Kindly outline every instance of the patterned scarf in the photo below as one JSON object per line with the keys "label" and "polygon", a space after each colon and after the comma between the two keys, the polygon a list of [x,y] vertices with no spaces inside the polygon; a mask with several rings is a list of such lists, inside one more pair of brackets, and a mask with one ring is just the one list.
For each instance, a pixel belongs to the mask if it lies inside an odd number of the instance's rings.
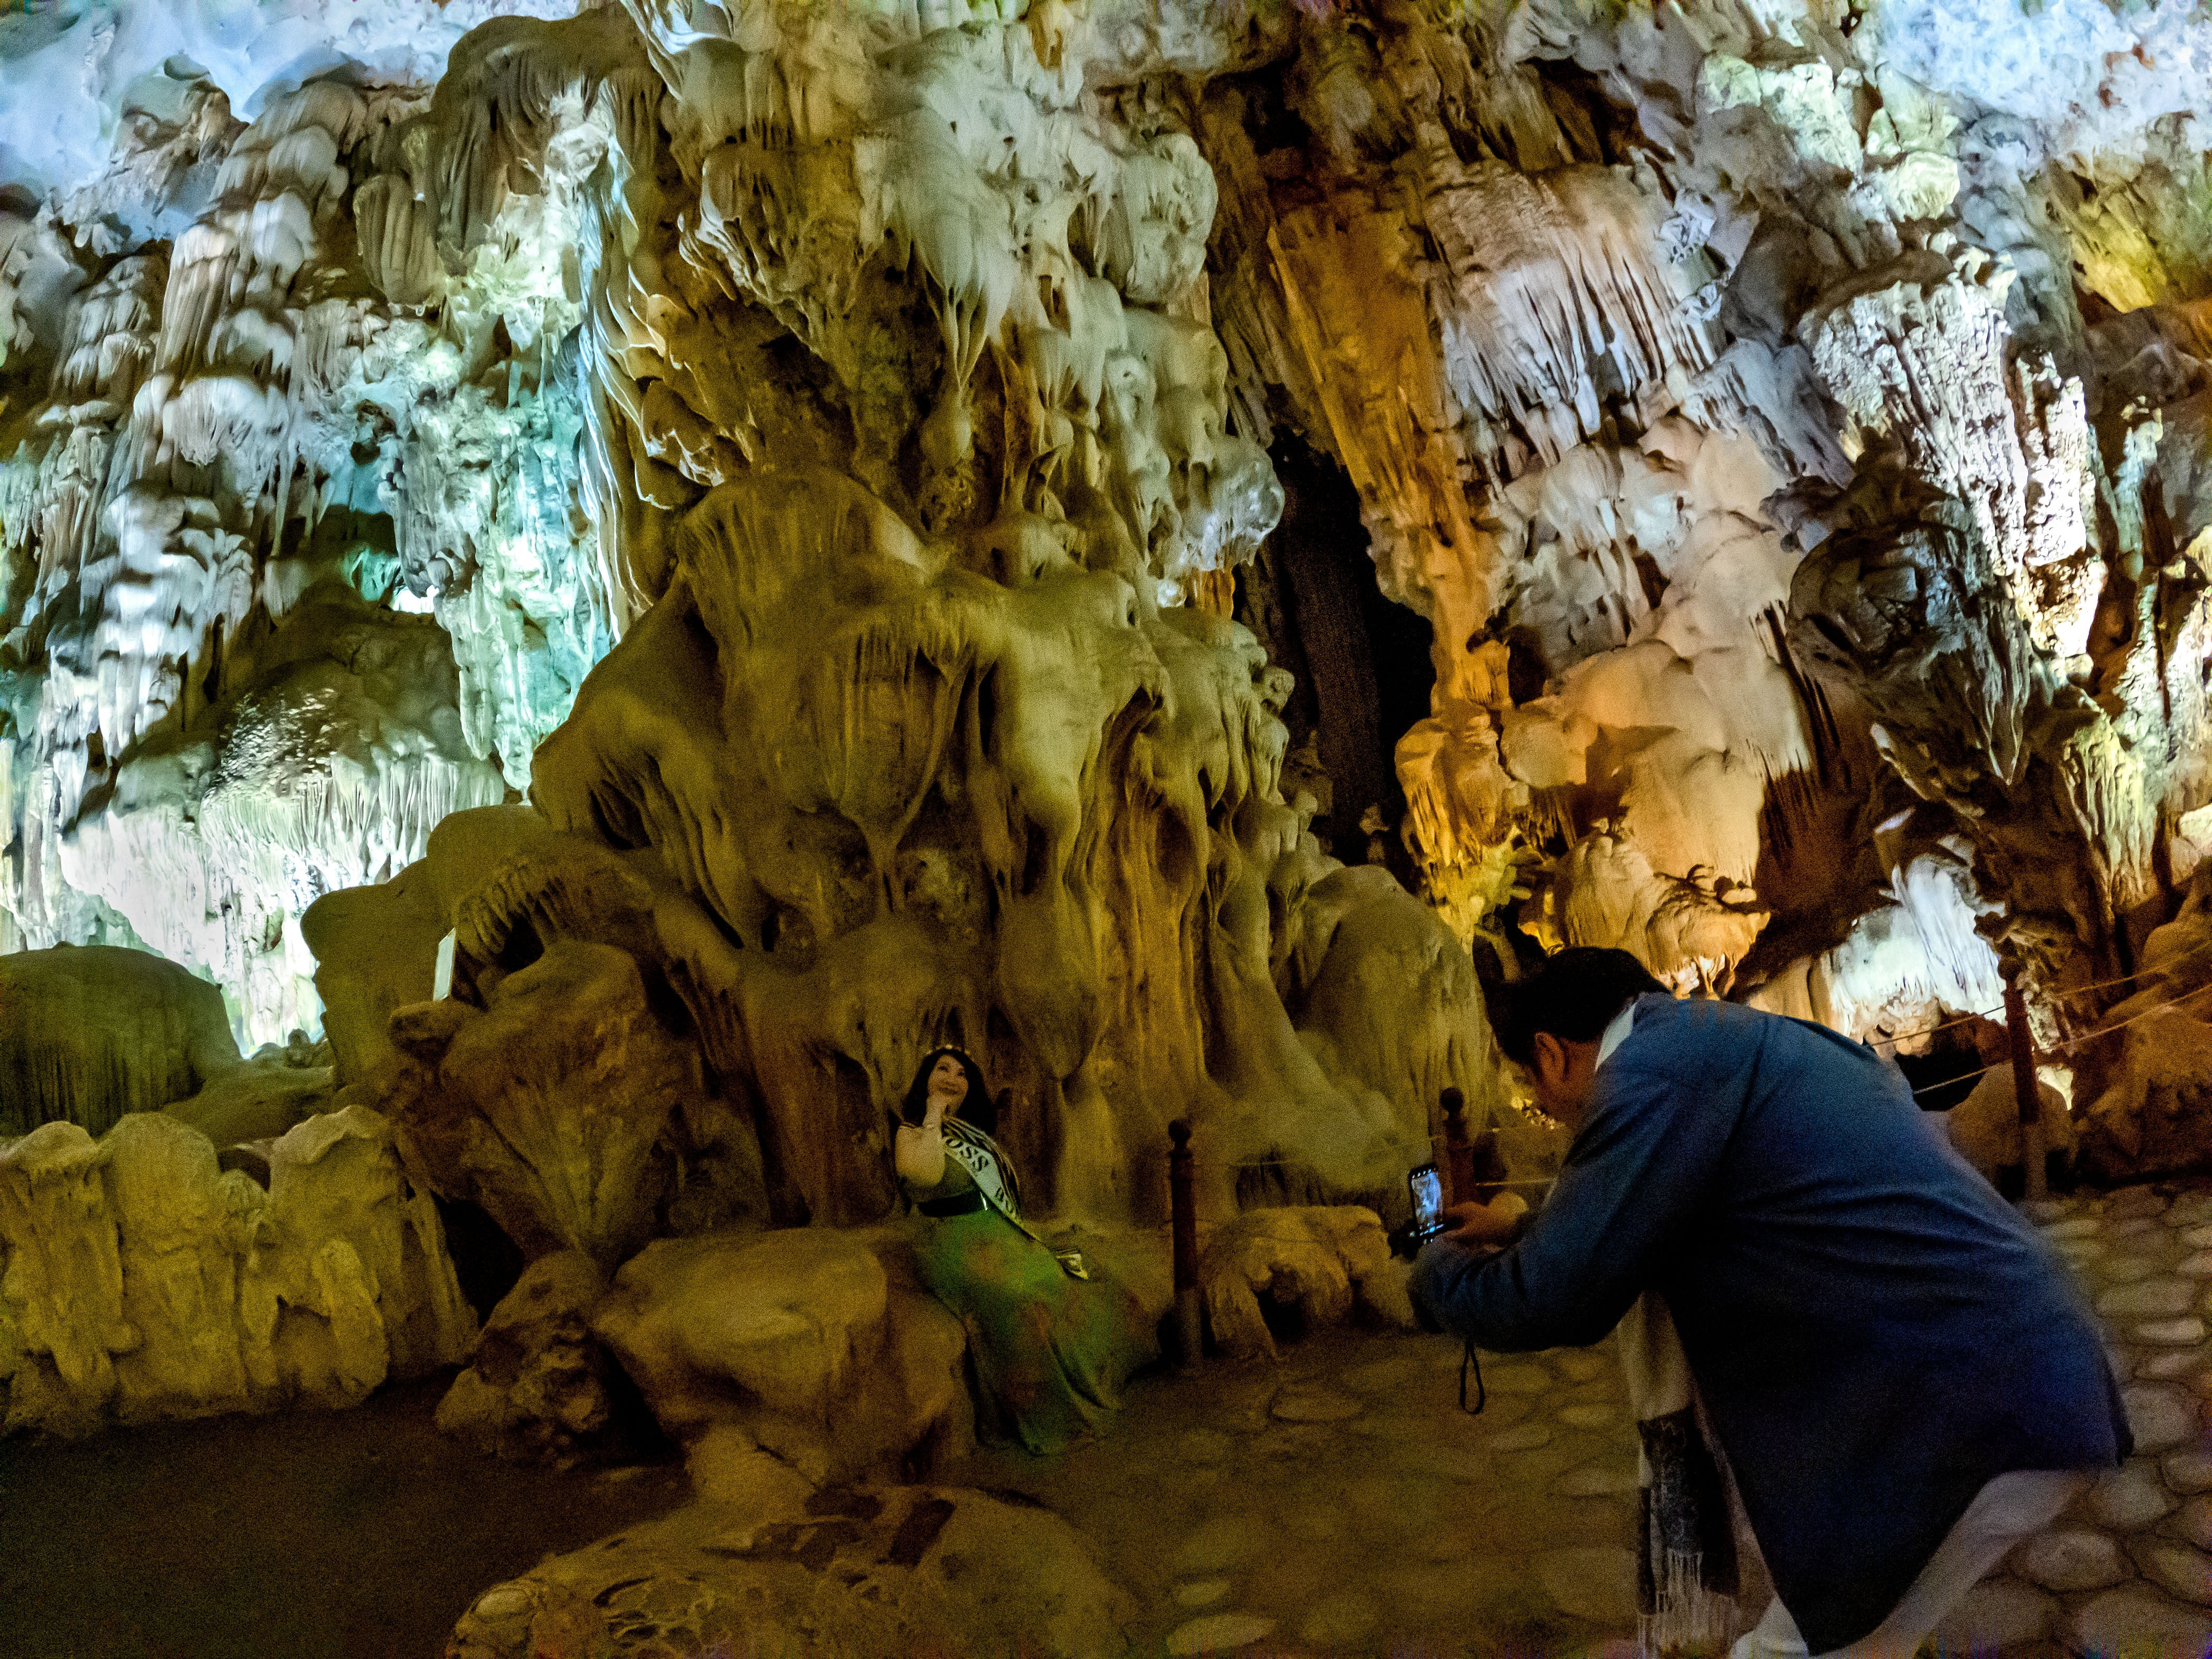
{"label": "patterned scarf", "polygon": [[1720,1470],[1698,1420],[1689,1368],[1666,1302],[1648,1291],[1631,1308],[1618,1329],[1628,1395],[1641,1442],[1638,1584],[1639,1620],[1636,1651],[1648,1659],[1683,1651],[1718,1651],[1741,1623],[1735,1597],[1740,1582],[1733,1520]]}

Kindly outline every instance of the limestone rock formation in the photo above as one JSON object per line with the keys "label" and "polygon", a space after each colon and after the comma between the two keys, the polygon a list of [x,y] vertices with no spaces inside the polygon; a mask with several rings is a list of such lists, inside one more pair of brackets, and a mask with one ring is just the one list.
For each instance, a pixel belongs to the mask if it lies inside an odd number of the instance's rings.
{"label": "limestone rock formation", "polygon": [[547,1462],[561,1467],[618,1456],[637,1426],[623,1419],[622,1391],[612,1361],[591,1333],[590,1316],[608,1286],[591,1259],[576,1251],[538,1257],[485,1321],[470,1362],[438,1406],[437,1426],[491,1455],[514,1462]]}
{"label": "limestone rock formation", "polygon": [[1906,811],[1880,827],[1874,852],[1890,858],[1890,880],[1874,892],[1877,905],[1856,919],[1840,941],[1817,954],[1796,958],[1746,999],[1771,1011],[1818,1021],[1859,1039],[1880,1041],[1893,1053],[1919,1053],[1936,1032],[2001,1012],[2003,992],[1996,952],[1979,929],[1982,920],[2001,909],[1975,890],[1971,847],[1954,834],[1916,852],[1915,813]]}
{"label": "limestone rock formation", "polygon": [[[1818,15],[1620,14],[1538,3],[1464,28],[1418,7],[1333,8],[1306,27],[1279,80],[1220,81],[1206,92],[1200,139],[1229,188],[1214,235],[1216,305],[1246,419],[1316,433],[1357,485],[1383,586],[1430,616],[1436,660],[1434,712],[1401,742],[1398,764],[1427,896],[1464,935],[1626,945],[1662,975],[1898,1036],[1990,1007],[1995,971],[1970,918],[2052,988],[2124,975],[2193,846],[2179,830],[2203,789],[2198,581],[2182,551],[2203,527],[2183,443],[2160,439],[2198,383],[2203,349],[2161,266],[2114,258],[2114,224],[2182,223],[2179,204],[2095,210],[2075,180],[2176,179],[2189,170],[2119,121],[2058,120],[2044,88],[2001,76],[1978,126],[1961,109],[1991,81],[1931,41],[2065,31],[2071,24],[1972,26],[1939,9],[1886,4],[1872,35],[1850,36]],[[1967,929],[1935,929],[1905,892],[1915,856],[1961,836]],[[2086,325],[2063,272],[2069,240],[2094,291],[2114,306],[2168,308]],[[1936,803],[1883,859],[1877,828],[1917,799]]]}
{"label": "limestone rock formation", "polygon": [[702,1651],[887,1653],[926,1651],[954,1632],[962,1644],[1082,1659],[1121,1653],[1136,1610],[1133,1597],[1105,1576],[1092,1545],[1049,1511],[966,1489],[923,1486],[845,1489],[807,1507],[768,1515],[700,1504],[487,1589],[461,1619],[445,1650],[449,1659],[514,1659],[562,1650],[644,1658],[679,1641]]}
{"label": "limestone rock formation", "polygon": [[[1954,1145],[1980,1171],[1994,1182],[2001,1170],[2022,1166],[2024,1139],[2012,1066],[2008,1062],[1994,1066],[1977,1082],[1966,1098],[1949,1112],[1947,1127]],[[2052,1084],[2038,1078],[2038,1121],[2043,1133],[2045,1152],[2070,1162],[2076,1147],[2077,1135],[2065,1098]]]}
{"label": "limestone rock formation", "polygon": [[[511,869],[438,875],[436,902],[456,935],[456,1008],[402,1015],[412,1073],[380,1093],[440,1190],[484,1202],[529,1249],[580,1244],[611,1266],[701,1184],[695,1152],[728,1149],[722,1213],[860,1222],[890,1201],[881,1114],[932,1042],[965,1041],[1022,1105],[1012,1148],[1047,1206],[1104,1218],[1158,1215],[1167,1119],[1199,1124],[1209,1208],[1230,1211],[1241,1166],[1293,1166],[1327,1192],[1389,1198],[1446,1086],[1490,1097],[1474,976],[1447,932],[1395,890],[1340,880],[1279,784],[1286,679],[1215,602],[1281,509],[1265,453],[1229,425],[1228,365],[1206,322],[1206,236],[1217,190],[1193,140],[1145,113],[1138,88],[1188,53],[1208,73],[1276,49],[1288,21],[1273,17],[1224,58],[1202,28],[1151,33],[1049,8],[1023,21],[934,30],[923,19],[760,9],[700,30],[648,9],[494,26],[467,38],[428,106],[357,154],[369,176],[352,198],[368,280],[393,305],[458,304],[475,250],[556,204],[526,199],[524,175],[595,191],[628,222],[561,255],[578,362],[591,376],[583,459],[623,639],[531,762],[533,802],[562,837],[510,836]],[[505,1168],[513,1115],[559,1117],[575,1103],[523,1107],[483,1060],[595,973],[627,1013],[559,1015],[603,1055],[552,1042],[532,1092],[590,1090],[634,1065],[584,1152],[524,1128],[526,1175]],[[420,884],[398,884],[386,903],[318,911],[332,1003],[402,981],[345,933],[427,928]],[[341,1059],[386,1064],[383,988],[346,1012]],[[1380,1023],[1352,988],[1410,971],[1419,991]],[[587,885],[598,913],[562,910],[563,893]]]}
{"label": "limestone rock formation", "polygon": [[419,1375],[465,1357],[475,1319],[461,1298],[434,1204],[402,1174],[387,1126],[373,1114],[353,1108],[311,1118],[274,1143],[266,1190],[240,1170],[219,1173],[213,1146],[201,1133],[159,1112],[127,1115],[96,1141],[79,1125],[58,1120],[0,1146],[0,1382],[5,1389],[4,1427],[79,1435],[106,1425],[302,1404],[331,1407],[356,1403],[389,1376]]}
{"label": "limestone rock formation", "polygon": [[[458,285],[442,323],[391,305],[371,286],[352,193],[416,106],[404,74],[436,75],[446,46],[493,8],[472,1],[450,11],[410,6],[354,27],[379,70],[294,82],[249,121],[236,117],[277,62],[319,51],[313,21],[229,33],[149,10],[124,32],[87,17],[29,24],[5,52],[10,104],[58,111],[59,135],[5,153],[55,192],[42,209],[4,215],[9,430],[0,466],[0,611],[9,641],[0,726],[0,815],[19,847],[5,890],[9,933],[33,946],[85,939],[143,939],[221,980],[249,1041],[317,1023],[297,915],[321,890],[382,878],[420,853],[422,836],[445,811],[503,796],[495,753],[525,781],[529,750],[611,633],[604,587],[592,589],[572,532],[578,484],[559,458],[576,431],[576,400],[544,345],[544,305],[562,306],[558,245],[549,276],[490,261]],[[90,154],[104,121],[117,140],[110,160]],[[444,609],[443,628],[398,613]]]}
{"label": "limestone rock formation", "polygon": [[[406,880],[441,818],[526,787],[553,826],[639,864],[652,925],[619,939],[659,1021],[761,1172],[723,1213],[865,1219],[884,1200],[872,1118],[921,1043],[957,1031],[1020,1097],[1052,1201],[1102,1214],[1145,1210],[1164,1117],[1191,1115],[1218,1173],[1288,1154],[1333,1195],[1380,1194],[1447,1083],[1489,1099],[1471,983],[1394,901],[1325,867],[1363,811],[1401,829],[1427,908],[1505,969],[1536,944],[1620,943],[1682,990],[1749,996],[1911,1047],[1927,1026],[1988,1012],[1998,954],[2026,962],[2046,1046],[2096,1018],[2073,988],[2127,980],[2203,854],[2205,578],[2197,566],[2208,364],[2186,24],[2059,16],[2000,25],[1945,0],[1884,0],[1858,32],[1821,13],[1333,3],[593,6],[388,0],[299,75],[321,11],[222,33],[179,16],[27,25],[0,50],[9,86],[67,85],[56,137],[10,129],[0,216],[0,630],[9,942],[143,941],[219,982],[247,1044],[318,1025],[303,913],[319,897],[382,880],[386,897],[325,910],[319,969],[350,1079],[395,1061],[383,1016],[428,988],[337,935],[456,927],[471,882]],[[1285,682],[1296,572],[1251,561],[1285,504],[1271,454],[1341,476],[1382,593],[1427,620],[1433,692],[1395,754],[1401,799],[1337,803],[1314,851],[1280,730],[1375,716]],[[593,1180],[696,1146],[642,1109]],[[1409,966],[1423,990],[1391,1030],[1348,1015],[1355,988]],[[1961,40],[2034,37],[2087,67],[2042,76]],[[619,1255],[643,1219],[527,1223]]]}
{"label": "limestone rock formation", "polygon": [[214,986],[144,951],[96,945],[21,952],[0,958],[0,1138],[24,1134],[47,1122],[73,1123],[98,1136],[129,1113],[162,1110],[202,1131],[221,1152],[244,1143],[270,1141],[328,1105],[333,1073],[326,1049],[295,1031],[289,1045],[265,1045],[249,1059],[241,1058],[232,1039],[222,995]]}
{"label": "limestone rock formation", "polygon": [[296,1125],[331,1109],[334,1068],[327,1043],[310,1043],[296,1028],[287,1044],[265,1044],[240,1064],[220,1070],[194,1097],[169,1103],[163,1110],[201,1131],[216,1146],[226,1169],[234,1157],[244,1158],[265,1178],[270,1146]]}
{"label": "limestone rock formation", "polygon": [[1223,1352],[1235,1358],[1277,1357],[1276,1345],[1260,1307],[1262,1297],[1304,1322],[1317,1325],[1343,1322],[1358,1304],[1373,1316],[1409,1329],[1414,1323],[1403,1264],[1393,1260],[1382,1225],[1373,1212],[1356,1206],[1296,1206],[1249,1209],[1206,1238],[1199,1270],[1212,1336]]}
{"label": "limestone rock formation", "polygon": [[[800,1223],[872,1227],[893,1206],[884,1115],[930,1046],[956,1040],[982,1060],[1037,1211],[1116,1230],[1162,1220],[1167,1122],[1188,1118],[1224,1287],[1291,1277],[1295,1262],[1237,1255],[1240,1213],[1391,1211],[1457,1088],[1479,1132],[1507,1106],[1475,980],[1564,942],[1621,945],[1682,994],[1747,998],[1919,1060],[1990,1045],[2009,969],[2092,1170],[2179,1168],[2204,1156],[2199,892],[2212,855],[2212,240],[2203,231],[2206,21],[2184,10],[1970,0],[1607,8],[1577,0],[421,0],[179,7],[125,3],[0,16],[0,1071],[6,1156],[67,1164],[154,1108],[205,1128],[235,1172],[269,1171],[328,1103],[381,1117],[421,1189],[483,1210],[532,1259],[580,1254],[606,1275]],[[1293,1252],[1333,1307],[1367,1246],[1328,1231]],[[2004,1121],[1993,1073],[1954,1126],[1996,1159]],[[136,975],[109,1019],[84,1015],[93,974]],[[1224,1290],[1221,1318],[1255,1348],[1249,1291]],[[94,1311],[69,1342],[116,1353]]]}
{"label": "limestone rock formation", "polygon": [[[1016,587],[936,562],[890,514],[827,477],[804,486],[728,484],[694,511],[677,544],[679,584],[587,684],[574,715],[542,752],[539,801],[563,829],[657,850],[695,903],[658,909],[659,942],[720,1086],[761,1101],[765,1154],[813,1216],[850,1221],[879,1212],[890,1193],[878,1117],[933,1042],[958,1039],[980,1050],[994,1083],[1033,1105],[1015,1148],[1056,1201],[1101,1212],[1158,1206],[1131,1177],[1164,1146],[1167,1117],[1189,1115],[1217,1136],[1214,1168],[1279,1150],[1305,1159],[1340,1191],[1382,1188],[1424,1135],[1428,1103],[1449,1084],[1481,1090],[1474,976],[1417,909],[1402,919],[1431,985],[1379,1040],[1364,1033],[1373,1013],[1343,999],[1304,998],[1323,1047],[1302,1043],[1272,969],[1332,867],[1273,787],[1283,738],[1268,704],[1280,691],[1238,628],[1191,609],[1157,611],[1121,574],[1072,570]],[[769,605],[793,553],[866,602],[816,633],[788,605],[823,613],[819,592],[793,583]],[[1300,981],[1359,971],[1326,958],[1372,949],[1377,929],[1315,927],[1297,956]],[[836,511],[803,532],[787,515],[808,495]]]}
{"label": "limestone rock formation", "polygon": [[75,1124],[96,1137],[128,1114],[154,1111],[194,1096],[220,1073],[239,1063],[219,991],[175,964],[148,953],[102,945],[0,955],[0,1136],[21,1137],[47,1123]]}
{"label": "limestone rock formation", "polygon": [[1762,615],[1785,602],[1794,556],[1761,503],[1792,477],[1844,476],[1799,359],[1723,352],[1711,280],[1741,233],[1674,183],[1638,150],[1635,167],[1608,167],[1610,111],[1543,76],[1570,37],[1595,69],[1638,27],[1522,13],[1502,33],[1459,33],[1411,6],[1323,15],[1306,31],[1278,87],[1218,86],[1201,115],[1210,160],[1239,185],[1214,234],[1223,322],[1247,419],[1318,434],[1357,485],[1383,591],[1424,611],[1434,629],[1434,709],[1399,745],[1398,767],[1428,897],[1465,937],[1509,927],[1526,900],[1539,934],[1627,946],[1687,986],[1727,983],[1766,920],[1756,888],[1765,784],[1807,766],[1814,743]]}
{"label": "limestone rock formation", "polygon": [[973,1410],[961,1372],[967,1340],[957,1319],[917,1284],[906,1239],[811,1227],[657,1241],[625,1265],[594,1316],[593,1328],[620,1358],[663,1428],[687,1444],[725,1430],[715,1456],[725,1463],[752,1451],[764,1452],[805,1491],[898,1474],[905,1466],[955,1456],[974,1443]]}
{"label": "limestone rock formation", "polygon": [[435,1074],[434,1097],[447,1110],[404,1112],[399,1121],[421,1166],[437,1170],[449,1194],[478,1202],[528,1254],[551,1249],[580,1250],[611,1271],[650,1237],[666,1176],[654,1159],[671,1115],[691,1079],[688,1059],[653,1018],[635,960],[612,946],[562,940],[490,991],[482,1015],[453,1000],[408,1006],[393,1017],[402,1042]]}
{"label": "limestone rock formation", "polygon": [[2136,991],[2081,1026],[2065,1047],[2075,1061],[2078,1079],[2095,1084],[2098,1092],[2084,1102],[2079,1131],[2083,1163],[2092,1173],[2112,1179],[2136,1173],[2179,1173],[2212,1168],[2212,926],[2207,926],[2212,885],[2201,866],[2178,916],[2151,932],[2142,945]]}
{"label": "limestone rock formation", "polygon": [[420,855],[431,828],[450,811],[502,799],[507,789],[495,769],[470,755],[453,704],[458,693],[447,639],[434,623],[367,605],[345,584],[326,580],[295,599],[265,642],[232,644],[224,667],[237,690],[173,728],[149,733],[129,750],[97,811],[82,815],[60,847],[60,866],[74,890],[106,902],[150,946],[229,989],[240,1030],[264,1040],[318,1024],[313,960],[299,932],[298,915],[316,895],[383,879]]}
{"label": "limestone rock formation", "polygon": [[2178,1173],[2202,1170],[2212,1163],[2212,1026],[2200,1000],[2197,1014],[2178,1009],[2145,1013],[2139,1023],[2121,1034],[2121,1046],[2110,1086],[2090,1104],[2081,1132],[2085,1158],[2094,1171],[2112,1179],[2136,1173]]}

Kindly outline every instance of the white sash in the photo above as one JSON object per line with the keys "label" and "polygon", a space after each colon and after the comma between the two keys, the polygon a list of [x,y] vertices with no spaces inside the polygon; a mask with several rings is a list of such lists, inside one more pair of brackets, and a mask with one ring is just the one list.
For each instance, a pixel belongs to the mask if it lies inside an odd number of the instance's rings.
{"label": "white sash", "polygon": [[979,1130],[949,1116],[941,1122],[946,1153],[958,1161],[969,1174],[988,1201],[1011,1218],[1018,1218],[1019,1206],[1009,1174],[994,1142]]}
{"label": "white sash", "polygon": [[1055,1248],[1021,1221],[1018,1210],[1018,1186],[1012,1171],[991,1139],[976,1128],[950,1117],[942,1121],[945,1151],[971,1175],[988,1205],[1027,1237],[1049,1250],[1069,1277],[1088,1280],[1091,1275],[1079,1251]]}

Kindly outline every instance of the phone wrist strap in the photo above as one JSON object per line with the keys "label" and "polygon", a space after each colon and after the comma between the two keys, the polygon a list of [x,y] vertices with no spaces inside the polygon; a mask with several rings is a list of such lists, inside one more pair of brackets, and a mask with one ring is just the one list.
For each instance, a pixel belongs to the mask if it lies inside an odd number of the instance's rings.
{"label": "phone wrist strap", "polygon": [[[1469,1339],[1464,1345],[1459,1389],[1459,1402],[1461,1409],[1468,1414],[1480,1414],[1486,1403],[1486,1395],[1482,1380],[1474,1344]],[[1470,1408],[1467,1402],[1467,1386],[1470,1367],[1474,1377],[1477,1396],[1475,1406]]]}

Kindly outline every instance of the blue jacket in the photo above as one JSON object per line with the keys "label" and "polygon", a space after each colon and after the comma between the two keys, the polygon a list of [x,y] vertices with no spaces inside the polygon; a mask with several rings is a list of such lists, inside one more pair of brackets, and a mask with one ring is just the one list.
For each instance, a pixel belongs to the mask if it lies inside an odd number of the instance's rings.
{"label": "blue jacket", "polygon": [[1441,1241],[1425,1249],[1413,1275],[1414,1295],[1437,1323],[1491,1350],[1522,1351],[1599,1341],[1647,1288],[1663,1295],[1780,1598],[1816,1655],[1860,1639],[1884,1619],[1984,1484],[2003,1472],[2113,1465],[2132,1444],[2097,1329],[2052,1253],[1917,1108],[1901,1076],[1865,1048],[1820,1027],[1727,1004],[1644,996],[1631,1033],[1595,1074],[1589,1110],[1548,1200],[1516,1246],[1486,1257]]}

